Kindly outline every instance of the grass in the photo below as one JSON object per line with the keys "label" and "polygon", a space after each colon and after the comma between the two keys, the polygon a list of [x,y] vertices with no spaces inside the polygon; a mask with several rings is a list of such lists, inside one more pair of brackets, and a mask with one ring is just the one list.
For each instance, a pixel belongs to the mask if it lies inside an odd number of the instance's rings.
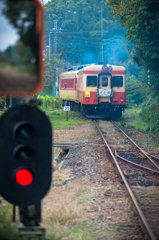
{"label": "grass", "polygon": [[[66,112],[62,109],[53,110],[50,108],[45,109],[41,107],[40,107],[42,111],[46,111],[45,112],[49,118],[52,125],[55,130],[58,130],[62,128],[67,128],[71,126],[72,125],[78,125],[85,124],[85,121],[88,121],[84,115],[78,112],[76,112],[72,111],[68,112],[68,120],[67,122],[66,116]],[[91,121],[90,122],[91,124]]]}
{"label": "grass", "polygon": [[90,202],[92,198],[92,196],[91,192],[88,192],[87,190],[87,192],[79,196],[79,200],[82,204],[86,204]]}
{"label": "grass", "polygon": [[56,234],[58,233],[54,239],[55,233],[51,233],[49,234],[47,239],[52,239],[57,240],[55,239],[62,240],[101,240],[109,238],[110,235],[112,240],[113,235],[118,233],[117,232],[117,231],[108,226],[107,226],[105,230],[101,231],[96,230],[95,227],[95,223],[86,223],[84,220],[83,222],[74,226],[70,229],[71,228],[65,227],[60,225],[55,227],[54,231],[56,231]]}
{"label": "grass", "polygon": [[[57,233],[59,228],[61,230],[57,236],[62,238],[60,239],[74,239],[72,238],[67,238],[67,236],[73,234],[74,226],[78,224],[82,219],[83,222],[85,218],[85,214],[84,207],[81,203],[80,205],[78,200],[81,195],[85,193],[87,187],[85,184],[78,180],[70,182],[69,182],[65,185],[63,185],[59,187],[55,187],[51,188],[49,193],[47,197],[47,199],[44,199],[43,206],[43,223],[47,230],[47,236],[51,239],[52,234]],[[64,169],[61,169],[61,170],[56,171],[54,177],[54,182],[57,183],[64,182],[62,181],[69,178],[68,172]]]}
{"label": "grass", "polygon": [[115,238],[118,233],[117,228],[113,228],[105,223],[100,231],[97,227],[98,224],[95,220],[96,212],[87,211],[93,206],[91,204],[94,197],[95,190],[99,187],[95,186],[93,187],[89,185],[89,182],[83,181],[78,179],[70,181],[65,185],[60,185],[58,188],[56,185],[70,178],[69,171],[65,169],[59,169],[54,174],[54,181],[55,187],[51,188],[49,193],[46,198],[44,198],[42,206],[43,212],[43,220],[42,224],[46,229],[46,239],[49,240],[99,240],[108,239],[111,235],[111,239]]}
{"label": "grass", "polygon": [[61,184],[69,179],[69,174],[67,169],[60,169],[54,172],[54,182],[53,182],[55,186]]}
{"label": "grass", "polygon": [[141,109],[139,108],[134,108],[130,109],[126,109],[120,121],[117,122],[119,125],[120,126],[124,127],[124,130],[126,133],[129,132],[130,137],[133,133],[133,129],[135,129],[146,133],[154,137],[154,139],[151,143],[151,147],[149,143],[145,142],[144,148],[145,147],[150,147],[159,148],[159,140],[158,135],[151,132],[150,130],[152,126],[151,123],[148,122],[143,120],[140,115]]}
{"label": "grass", "polygon": [[136,129],[144,132],[148,132],[148,130],[149,130],[151,126],[149,122],[143,121],[143,120],[140,116],[141,109],[139,108],[133,108],[131,109],[126,109],[121,119],[120,124],[122,126],[128,127],[132,129]]}
{"label": "grass", "polygon": [[0,115],[1,117],[4,113],[4,111],[0,111]]}
{"label": "grass", "polygon": [[[26,238],[21,236],[17,230],[17,224],[12,222],[12,213],[13,205],[7,203],[6,201],[2,200],[1,204],[0,205],[0,239],[3,240],[26,240]],[[16,209],[16,215],[18,215],[18,209]]]}

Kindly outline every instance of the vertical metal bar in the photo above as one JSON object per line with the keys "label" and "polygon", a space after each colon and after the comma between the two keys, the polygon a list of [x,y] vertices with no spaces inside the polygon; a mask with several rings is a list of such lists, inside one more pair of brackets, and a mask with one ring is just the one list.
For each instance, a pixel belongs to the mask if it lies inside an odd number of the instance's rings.
{"label": "vertical metal bar", "polygon": [[49,62],[51,59],[51,32],[49,32]]}
{"label": "vertical metal bar", "polygon": [[102,63],[103,61],[103,9],[101,5],[101,38],[102,52]]}
{"label": "vertical metal bar", "polygon": [[[56,64],[56,87],[57,87],[58,83],[58,68]],[[58,91],[57,88],[56,89],[56,95],[58,95]]]}

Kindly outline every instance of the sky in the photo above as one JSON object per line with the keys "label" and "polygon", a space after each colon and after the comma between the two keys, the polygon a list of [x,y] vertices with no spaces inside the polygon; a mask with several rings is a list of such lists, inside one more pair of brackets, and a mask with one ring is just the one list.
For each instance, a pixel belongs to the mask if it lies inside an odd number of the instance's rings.
{"label": "sky", "polygon": [[[0,2],[0,51],[4,51],[10,46],[15,45],[15,44],[17,41],[19,37],[17,33],[16,34],[16,29],[11,25],[4,15],[2,15],[2,10],[4,6],[4,4],[1,0]],[[42,0],[44,1],[40,0],[45,4],[49,1],[51,0]],[[14,5],[14,2],[13,3]]]}
{"label": "sky", "polygon": [[43,0],[41,1],[45,3],[43,4],[45,4],[50,1],[52,0]]}
{"label": "sky", "polygon": [[9,22],[3,14],[2,16],[3,2],[0,2],[0,51],[2,51],[7,50],[5,49],[11,45],[15,45],[15,44],[17,41],[19,37],[17,33],[16,34],[16,29],[14,29],[14,28]]}

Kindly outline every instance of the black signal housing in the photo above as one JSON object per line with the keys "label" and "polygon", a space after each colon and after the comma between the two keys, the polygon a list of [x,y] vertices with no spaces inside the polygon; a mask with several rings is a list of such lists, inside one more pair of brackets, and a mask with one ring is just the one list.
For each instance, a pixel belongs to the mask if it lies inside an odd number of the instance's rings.
{"label": "black signal housing", "polygon": [[49,190],[51,182],[51,175],[52,171],[51,167],[52,149],[52,134],[51,125],[45,114],[37,108],[31,105],[23,104],[10,109],[0,118],[0,193],[4,199],[13,204],[22,207],[39,203]]}

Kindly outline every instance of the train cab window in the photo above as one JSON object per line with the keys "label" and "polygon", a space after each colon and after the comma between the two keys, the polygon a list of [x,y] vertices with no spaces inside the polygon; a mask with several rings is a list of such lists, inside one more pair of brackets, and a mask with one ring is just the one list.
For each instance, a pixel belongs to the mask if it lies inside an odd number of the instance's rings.
{"label": "train cab window", "polygon": [[97,85],[97,76],[87,76],[87,87],[96,87]]}
{"label": "train cab window", "polygon": [[113,87],[123,87],[123,77],[121,76],[113,76]]}
{"label": "train cab window", "polygon": [[106,77],[102,77],[101,82],[102,87],[107,87],[108,85],[108,78]]}

